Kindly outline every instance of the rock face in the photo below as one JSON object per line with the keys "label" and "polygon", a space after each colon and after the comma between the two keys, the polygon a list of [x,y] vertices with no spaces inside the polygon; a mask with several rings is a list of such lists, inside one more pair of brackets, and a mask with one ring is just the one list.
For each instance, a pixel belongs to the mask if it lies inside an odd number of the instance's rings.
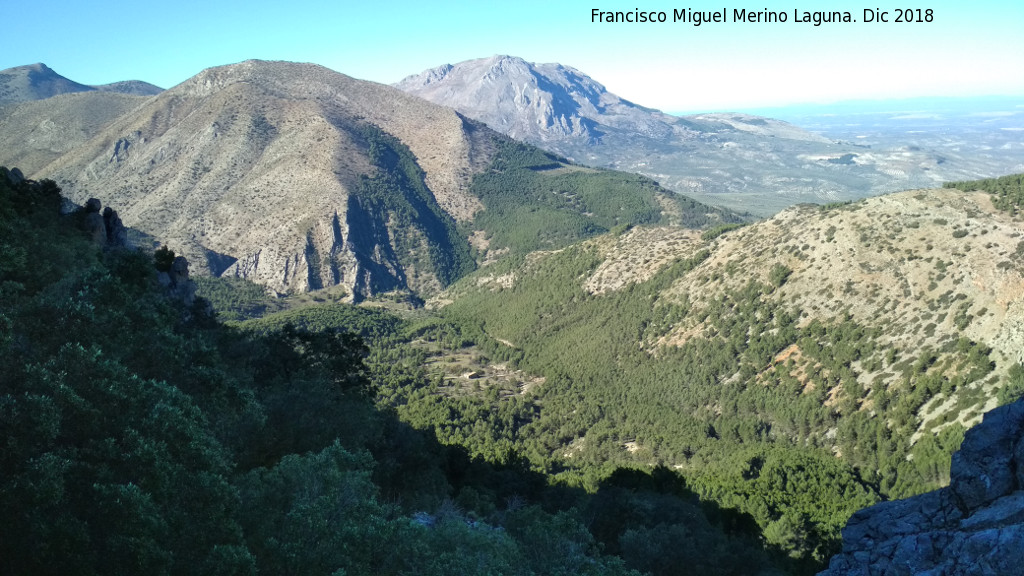
{"label": "rock face", "polygon": [[189,262],[185,257],[177,256],[172,262],[169,270],[158,272],[158,280],[161,285],[165,287],[170,295],[175,298],[190,306],[195,302],[195,296],[197,289],[197,285],[189,278]]}
{"label": "rock face", "polygon": [[675,127],[677,119],[661,112],[636,105],[608,92],[604,86],[574,68],[557,64],[534,64],[512,56],[496,56],[436,68],[406,78],[395,86],[435,102],[450,106],[514,138],[535,143],[568,141],[598,145],[609,130],[624,130],[659,139],[672,138],[675,132],[686,132],[685,126],[680,130]]}
{"label": "rock face", "polygon": [[976,575],[1024,575],[1024,400],[994,409],[986,414],[982,423],[968,432],[960,450],[952,458],[950,486],[940,490],[903,500],[881,503],[856,513],[843,531],[844,549],[819,576]]}
{"label": "rock face", "polygon": [[109,248],[121,248],[129,246],[127,230],[124,226],[117,212],[108,206],[101,213],[102,204],[100,200],[95,198],[89,198],[82,209],[85,213],[83,224],[88,235],[98,245]]}

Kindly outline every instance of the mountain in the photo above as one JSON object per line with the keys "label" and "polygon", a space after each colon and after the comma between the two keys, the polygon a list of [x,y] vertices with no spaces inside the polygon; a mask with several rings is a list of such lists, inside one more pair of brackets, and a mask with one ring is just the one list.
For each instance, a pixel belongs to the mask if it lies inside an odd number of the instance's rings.
{"label": "mountain", "polygon": [[[316,65],[252,61],[209,69],[175,87],[147,99],[30,176],[57,180],[69,197],[80,204],[92,195],[117,208],[125,224],[155,237],[210,274],[246,277],[280,292],[303,291],[341,285],[355,298],[396,289],[432,294],[475,267],[474,253],[491,256],[561,245],[620,225],[674,221],[695,225],[736,220],[736,215],[679,198],[643,178],[572,166],[560,159],[514,142],[452,111],[384,85],[356,80]],[[21,133],[33,134],[36,116],[27,115]],[[81,102],[53,100],[54,106]]]}
{"label": "mountain", "polygon": [[89,91],[94,88],[70,80],[58,74],[44,64],[35,64],[11,68],[0,71],[0,103],[44,99],[60,94]]}
{"label": "mountain", "polygon": [[154,85],[143,81],[135,80],[129,80],[127,81],[122,81],[101,85],[95,85],[91,87],[99,91],[144,96],[151,96],[159,94],[164,89]]}
{"label": "mountain", "polygon": [[979,175],[927,149],[876,149],[830,140],[781,121],[738,113],[702,114],[676,117],[621,99],[578,70],[558,64],[534,64],[512,56],[495,56],[438,67],[404,79],[395,86],[439,104],[450,106],[496,130],[584,164],[640,173],[651,177],[671,190],[708,202],[767,216],[795,203],[849,200],[896,190],[940,185],[943,181],[975,178]]}
{"label": "mountain", "polygon": [[28,65],[0,70],[0,104],[46,99],[57,95],[98,90],[100,91],[139,95],[154,95],[163,90],[158,86],[136,80],[119,82],[97,86],[88,86],[68,79],[60,75],[42,63]]}
{"label": "mountain", "polygon": [[[521,267],[484,266],[427,303],[471,336],[491,362],[473,374],[477,380],[497,379],[510,368],[522,371],[496,400],[484,392],[464,413],[442,412],[430,423],[453,440],[484,453],[507,442],[534,462],[568,478],[588,477],[611,465],[672,468],[700,495],[753,517],[767,541],[797,558],[824,560],[836,551],[841,527],[852,513],[879,500],[900,498],[939,488],[948,483],[949,462],[965,431],[996,405],[1018,398],[1024,388],[1024,252],[1019,217],[995,207],[988,193],[945,189],[906,191],[833,206],[800,205],[749,226],[698,231],[643,226],[591,239],[562,250],[534,254]],[[501,408],[523,419],[485,438],[472,431],[472,414]],[[409,414],[427,411],[410,403]]]}

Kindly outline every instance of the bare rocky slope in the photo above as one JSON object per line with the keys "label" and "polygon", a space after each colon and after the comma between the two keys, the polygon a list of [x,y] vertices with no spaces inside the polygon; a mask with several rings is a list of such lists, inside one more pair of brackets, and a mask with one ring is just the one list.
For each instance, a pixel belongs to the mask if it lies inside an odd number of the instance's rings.
{"label": "bare rocky slope", "polygon": [[390,252],[387,230],[377,230],[378,237],[353,241],[353,217],[350,200],[362,177],[377,172],[369,155],[368,133],[386,132],[408,147],[425,173],[425,181],[446,213],[464,221],[480,207],[467,192],[470,177],[489,161],[495,136],[470,125],[454,112],[385,86],[359,81],[315,65],[252,61],[241,64],[209,69],[120,116],[93,137],[29,176],[56,180],[76,203],[93,195],[118,208],[126,225],[150,234],[212,273],[244,276],[281,292],[342,284],[358,292],[368,292],[374,276],[390,276],[395,285],[407,283],[422,290],[438,280],[401,267]]}
{"label": "bare rocky slope", "polygon": [[735,113],[711,113],[677,117],[621,99],[584,73],[562,64],[534,64],[512,56],[494,56],[434,68],[406,78],[395,86],[439,104],[450,106],[500,132],[557,153],[584,164],[634,172],[649,176],[668,188],[703,201],[766,216],[799,202],[827,202],[855,199],[908,188],[935,186],[945,181],[967,179],[975,176],[923,149],[875,150],[825,139],[779,120]]}
{"label": "bare rocky slope", "polygon": [[147,101],[146,97],[113,92],[85,91],[57,95],[42,99],[36,99],[0,106],[0,149],[4,164],[18,167],[28,174],[34,174],[62,155],[83,144],[103,130],[112,122]]}

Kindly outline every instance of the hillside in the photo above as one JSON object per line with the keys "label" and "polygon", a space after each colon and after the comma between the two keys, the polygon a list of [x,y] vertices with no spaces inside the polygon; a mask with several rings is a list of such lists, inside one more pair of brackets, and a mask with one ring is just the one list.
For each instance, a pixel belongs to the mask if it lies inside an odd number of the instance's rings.
{"label": "hillside", "polygon": [[[104,123],[80,132],[89,137],[43,167],[32,139],[40,116],[64,114],[59,125],[67,129],[87,102],[67,97],[16,108],[7,118],[13,141],[4,158],[25,157],[35,169],[29,175],[56,179],[71,199],[80,203],[93,193],[106,203],[117,205],[125,223],[167,244],[208,274],[246,277],[281,293],[340,285],[354,299],[396,289],[432,294],[475,267],[474,250],[493,255],[512,248],[522,251],[563,244],[604,231],[620,223],[679,222],[694,225],[734,220],[737,216],[671,196],[646,179],[572,167],[560,159],[517,144],[449,110],[382,85],[356,80],[315,65],[251,61],[208,70]],[[521,232],[515,239],[501,232],[514,227]]]}
{"label": "hillside", "polygon": [[960,450],[953,457],[950,473],[950,484],[945,488],[901,501],[880,504],[858,512],[843,531],[844,543],[843,552],[832,559],[828,569],[819,576],[865,576],[871,574],[939,574],[954,576],[980,573],[1007,576],[1019,573],[1024,563],[1024,543],[1021,536],[1024,525],[1024,495],[1021,490],[1024,475],[1016,459],[1024,447],[1024,400],[987,412],[982,424],[968,431]]}
{"label": "hillside", "polygon": [[[985,411],[1020,394],[1024,305],[1024,264],[1019,253],[1021,220],[993,208],[989,194],[945,190],[909,191],[837,206],[797,206],[765,221],[737,229],[701,232],[641,227],[560,250],[534,254],[519,268],[485,267],[446,291],[432,303],[494,358],[537,379],[524,390],[526,422],[501,435],[547,470],[597,470],[611,462],[672,466],[703,495],[753,515],[769,540],[804,558],[828,558],[847,516],[873,499],[901,497],[940,487],[947,481],[949,458],[966,428],[978,422]],[[466,431],[452,435],[462,444],[488,446],[491,442]]]}
{"label": "hillside", "polygon": [[[834,207],[798,206],[762,222],[716,235],[672,228],[637,228],[616,236],[605,236],[573,248],[573,257],[561,251],[535,255],[523,269],[490,273],[486,267],[445,293],[439,303],[453,302],[450,309],[486,320],[489,335],[510,342],[544,337],[527,315],[519,315],[514,325],[504,323],[521,281],[537,287],[556,281],[545,276],[561,274],[563,267],[583,266],[570,292],[584,294],[595,309],[619,294],[658,286],[650,295],[657,323],[634,335],[635,343],[655,358],[672,348],[685,348],[697,340],[722,341],[720,322],[736,313],[735,304],[720,307],[757,284],[763,286],[755,299],[769,311],[785,314],[796,335],[812,326],[856,325],[861,337],[872,341],[873,354],[844,361],[843,379],[809,360],[798,335],[771,352],[771,362],[744,366],[742,361],[721,377],[777,379],[780,364],[808,391],[815,389],[837,402],[854,387],[859,395],[849,407],[872,407],[872,393],[899,388],[906,375],[900,366],[920,358],[927,360],[921,372],[931,373],[933,364],[943,378],[950,378],[959,339],[983,346],[999,377],[1024,358],[1024,264],[1020,220],[994,208],[990,194],[939,189],[903,192]],[[955,420],[968,427],[979,421],[981,414],[995,406],[999,378],[987,378],[934,390],[921,410],[920,430],[939,430]],[[545,322],[558,327],[568,320],[564,310]],[[836,387],[847,375],[857,380]]]}
{"label": "hillside", "polygon": [[43,99],[29,100],[0,107],[0,154],[7,165],[16,166],[28,174],[34,174],[62,155],[74,150],[99,133],[118,118],[126,114],[146,101],[144,97],[97,91],[88,91],[53,96]]}
{"label": "hillside", "polygon": [[[777,559],[727,513],[701,501],[668,471],[613,470],[596,493],[550,484],[544,476],[514,462],[497,464],[470,457],[462,447],[441,445],[430,431],[418,430],[397,419],[393,409],[373,406],[375,392],[399,385],[428,390],[427,375],[411,365],[388,361],[408,323],[383,313],[345,305],[306,309],[306,319],[331,317],[331,329],[311,331],[295,313],[282,325],[274,318],[240,327],[220,324],[202,300],[190,302],[168,285],[158,252],[128,249],[91,234],[97,213],[83,210],[60,216],[60,189],[51,181],[32,182],[0,166],[0,353],[7,360],[0,365],[0,466],[0,570],[6,575],[139,573],[144,574],[320,574],[403,575],[498,574],[669,575],[679,563],[729,576],[779,574]],[[688,546],[651,535],[686,533]]]}
{"label": "hillside", "polygon": [[135,80],[128,80],[126,81],[120,81],[107,84],[90,86],[98,91],[143,96],[153,96],[158,94],[164,90],[164,89],[152,84],[143,81]]}
{"label": "hillside", "polygon": [[803,202],[823,203],[855,199],[903,189],[941,185],[943,181],[973,177],[972,167],[927,149],[906,146],[889,149],[875,149],[829,140],[779,120],[737,113],[710,113],[677,117],[621,99],[581,71],[559,64],[534,64],[512,56],[495,56],[434,68],[406,78],[395,86],[439,104],[450,106],[500,132],[587,165],[639,173],[651,177],[669,189],[709,203],[770,216],[788,206]]}
{"label": "hillside", "polygon": [[0,103],[45,99],[60,94],[89,91],[94,88],[70,80],[58,74],[44,64],[38,63],[29,65],[0,70]]}
{"label": "hillside", "polygon": [[[923,493],[948,484],[951,455],[983,413],[1024,394],[1020,336],[1024,331],[1024,266],[1019,218],[1011,209],[997,208],[1003,186],[992,183],[992,194],[948,189],[907,191],[848,204],[794,207],[760,223],[695,230],[661,226],[626,226],[582,242],[487,263],[426,303],[428,310],[407,311],[386,301],[374,305],[400,311],[408,324],[402,330],[395,319],[374,325],[371,370],[380,384],[377,401],[417,428],[432,429],[442,443],[465,447],[471,456],[502,463],[522,461],[560,483],[596,491],[615,468],[628,467],[679,478],[688,489],[725,510],[785,558],[783,570],[801,575],[820,571],[840,548],[840,531],[852,514],[874,503]],[[242,324],[265,328],[291,325],[326,331],[350,318],[344,307],[314,302]],[[423,374],[430,384],[414,383],[409,374]],[[614,551],[625,540],[605,542]]]}
{"label": "hillside", "polygon": [[46,99],[62,94],[99,91],[145,96],[154,95],[162,91],[160,87],[138,80],[122,81],[104,85],[90,86],[79,83],[62,76],[42,63],[27,65],[0,70],[0,105],[11,103]]}

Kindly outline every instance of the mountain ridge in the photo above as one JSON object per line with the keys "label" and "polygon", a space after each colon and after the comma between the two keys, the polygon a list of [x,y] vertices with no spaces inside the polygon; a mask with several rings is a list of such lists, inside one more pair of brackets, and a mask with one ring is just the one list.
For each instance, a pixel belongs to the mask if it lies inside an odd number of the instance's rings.
{"label": "mountain ridge", "polygon": [[159,94],[163,89],[152,84],[138,80],[121,81],[102,85],[85,85],[65,78],[41,62],[0,70],[0,105],[7,103],[46,99],[61,94],[96,91],[111,92],[144,96]]}
{"label": "mountain ridge", "polygon": [[[503,247],[559,243],[606,230],[614,225],[672,218],[691,224],[736,216],[677,197],[638,177],[573,167],[560,158],[517,143],[452,110],[386,86],[354,79],[318,65],[253,60],[206,70],[155,97],[139,97],[92,92],[12,105],[0,117],[10,128],[13,149],[5,151],[4,163],[18,153],[32,160],[29,176],[58,180],[68,197],[79,203],[99,194],[105,203],[117,205],[125,223],[171,245],[202,271],[248,278],[281,292],[314,290],[342,283],[352,298],[397,289],[433,294],[473,266],[469,238],[486,253],[487,237],[504,228]],[[64,149],[38,137],[40,124],[60,124],[68,133],[68,117],[111,99],[123,99],[124,108],[79,131]],[[500,204],[508,218],[518,219],[518,233],[490,213]],[[538,227],[533,238],[521,231]],[[485,184],[476,178],[488,171]]]}
{"label": "mountain ridge", "polygon": [[677,117],[624,100],[608,92],[603,85],[578,70],[559,64],[534,64],[517,57],[500,55],[437,67],[399,81],[397,87],[440,104],[448,105],[496,130],[584,164],[645,174],[672,190],[703,201],[766,216],[795,203],[845,201],[902,189],[939,186],[946,180],[972,179],[977,176],[963,167],[952,166],[938,154],[928,150],[874,150],[828,139],[779,120],[738,113],[706,113]]}

